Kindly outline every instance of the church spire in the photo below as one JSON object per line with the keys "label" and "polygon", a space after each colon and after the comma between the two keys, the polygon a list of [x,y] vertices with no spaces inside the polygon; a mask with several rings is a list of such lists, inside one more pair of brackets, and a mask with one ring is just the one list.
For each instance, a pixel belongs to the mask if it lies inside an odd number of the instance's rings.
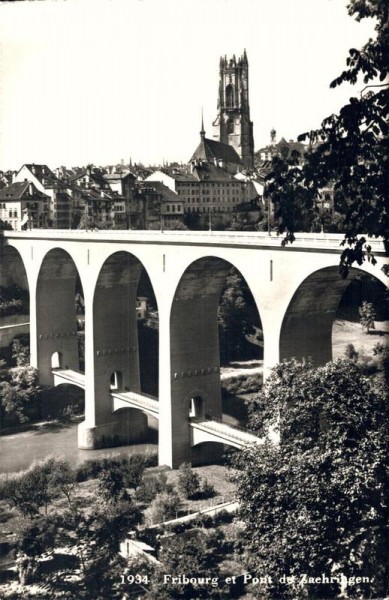
{"label": "church spire", "polygon": [[201,140],[204,140],[205,138],[204,122],[203,117],[203,110],[202,108],[202,113],[201,126],[200,137],[201,135]]}

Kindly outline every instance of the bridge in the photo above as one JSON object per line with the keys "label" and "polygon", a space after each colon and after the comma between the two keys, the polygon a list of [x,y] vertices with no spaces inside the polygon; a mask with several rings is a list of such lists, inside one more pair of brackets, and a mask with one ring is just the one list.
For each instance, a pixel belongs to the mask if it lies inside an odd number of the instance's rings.
{"label": "bridge", "polygon": [[85,390],[85,377],[84,373],[70,369],[52,368],[53,380],[53,385],[56,386],[63,384],[69,384],[74,385],[84,390]]}
{"label": "bridge", "polygon": [[[210,442],[222,443],[239,449],[250,444],[264,444],[266,438],[260,438],[251,433],[247,430],[238,426],[234,426],[215,418],[210,417],[205,419],[195,418],[190,418],[189,422],[192,430],[192,445]],[[274,443],[278,443],[278,437],[274,435],[269,438]]]}
{"label": "bridge", "polygon": [[[201,443],[212,442],[227,444],[236,448],[240,448],[251,443],[264,443],[264,438],[259,438],[241,427],[231,425],[212,417],[203,419],[194,418],[189,418],[189,425],[192,429],[191,445],[194,446]],[[159,403],[157,399],[146,394],[138,394],[133,392],[111,391],[110,395],[113,401],[113,413],[124,408],[133,408],[141,410],[144,413],[159,419]],[[53,369],[54,381],[54,385],[69,384],[85,389],[85,375],[79,371],[58,369]],[[273,442],[278,443],[278,437],[273,435],[271,438]]]}
{"label": "bridge", "polygon": [[[0,249],[0,284],[6,285],[14,283],[30,290],[30,315],[31,364],[39,369],[41,384],[65,383],[66,372],[79,370],[75,300],[76,285],[82,286],[85,308],[85,420],[79,427],[79,446],[86,449],[100,446],[103,439],[118,437],[124,442],[139,440],[147,427],[147,414],[157,413],[151,399],[145,400],[141,390],[139,349],[136,306],[138,281],[146,272],[154,292],[159,318],[159,462],[173,467],[192,459],[192,440],[208,435],[217,455],[217,433],[211,424],[199,426],[207,414],[216,420],[222,417],[217,312],[220,295],[231,267],[235,267],[245,280],[253,296],[261,322],[264,339],[264,375],[283,358],[310,356],[317,366],[332,359],[332,326],[340,300],[351,280],[362,273],[369,273],[386,285],[387,279],[381,269],[388,261],[381,240],[369,240],[377,265],[367,261],[351,270],[347,280],[340,278],[338,271],[342,235],[297,234],[294,244],[282,248],[279,236],[256,232],[228,232],[88,231],[34,230],[24,232],[5,232]],[[196,425],[187,423],[192,416],[201,420]],[[53,373],[53,363],[64,374]]]}

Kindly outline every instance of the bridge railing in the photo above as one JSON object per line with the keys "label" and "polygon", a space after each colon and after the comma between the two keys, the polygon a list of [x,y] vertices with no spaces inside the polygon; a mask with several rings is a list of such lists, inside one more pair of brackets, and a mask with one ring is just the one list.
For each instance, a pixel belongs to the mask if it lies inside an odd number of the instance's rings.
{"label": "bridge railing", "polygon": [[[255,437],[257,437],[255,433],[243,427],[237,425],[233,425],[226,422],[219,418],[209,415],[204,418],[195,417],[191,417],[190,420],[192,422],[205,425],[205,424],[209,423],[209,424],[213,423],[216,425],[220,426],[213,429],[228,433],[232,437],[239,439],[243,436],[239,435],[239,433]],[[233,433],[236,432],[236,434]]]}
{"label": "bridge railing", "polygon": [[[168,243],[169,239],[174,240],[182,238],[190,245],[191,242],[201,244],[202,239],[212,240],[214,244],[231,242],[253,245],[257,244],[273,246],[281,244],[284,236],[273,232],[269,233],[256,231],[246,232],[231,231],[227,232],[211,231],[185,231],[171,230],[167,231],[155,230],[105,230],[101,231],[91,230],[70,230],[36,229],[25,232],[15,231],[4,231],[4,238],[22,237],[29,238],[57,238],[65,235],[67,239],[81,240],[86,237],[97,240],[117,238],[121,240],[126,237],[129,242],[147,238],[152,242],[159,237]],[[344,234],[340,233],[333,234],[329,233],[302,233],[296,232],[294,244],[288,245],[289,249],[298,246],[315,247],[319,249],[324,247],[342,250],[341,244],[344,239]],[[361,233],[360,237],[364,237],[374,252],[383,252],[384,248],[382,238],[371,238]]]}
{"label": "bridge railing", "polygon": [[[125,392],[115,391],[111,395],[116,397],[125,401],[137,403],[137,404],[146,408],[150,408],[155,409],[158,404],[158,399],[150,395],[142,394],[138,394],[134,392],[128,392],[130,391]],[[130,394],[134,394],[132,398],[129,397]],[[143,400],[141,396],[142,396],[147,396]]]}

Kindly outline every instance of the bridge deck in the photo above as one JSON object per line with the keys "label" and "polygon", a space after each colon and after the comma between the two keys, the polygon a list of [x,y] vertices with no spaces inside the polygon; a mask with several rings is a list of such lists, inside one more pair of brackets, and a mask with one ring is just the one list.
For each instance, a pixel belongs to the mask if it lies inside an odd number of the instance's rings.
{"label": "bridge deck", "polygon": [[85,374],[74,370],[68,369],[52,369],[55,384],[59,380],[63,380],[62,383],[67,383],[75,385],[85,390]]}
{"label": "bridge deck", "polygon": [[[59,239],[68,241],[87,242],[95,241],[97,242],[112,241],[132,243],[169,244],[199,245],[242,246],[281,248],[282,236],[272,232],[235,232],[193,231],[170,231],[166,232],[155,230],[113,230],[95,231],[83,230],[38,229],[26,231],[4,231],[4,238],[41,239]],[[331,250],[339,253],[344,251],[340,244],[344,241],[344,234],[314,233],[296,233],[294,244],[288,244],[287,249],[293,251],[299,248],[307,248],[321,250]],[[374,252],[385,254],[382,238],[371,238],[364,236]]]}
{"label": "bridge deck", "polygon": [[219,420],[211,419],[200,420],[192,418],[190,422],[191,427],[195,429],[199,429],[230,444],[240,447],[253,443],[262,444],[265,440],[264,438],[260,438],[242,428],[232,426]]}
{"label": "bridge deck", "polygon": [[138,408],[142,410],[142,409],[149,413],[153,413],[155,416],[159,415],[159,404],[158,400],[145,395],[132,392],[112,392],[111,395],[116,402],[114,406],[116,410],[125,406]]}

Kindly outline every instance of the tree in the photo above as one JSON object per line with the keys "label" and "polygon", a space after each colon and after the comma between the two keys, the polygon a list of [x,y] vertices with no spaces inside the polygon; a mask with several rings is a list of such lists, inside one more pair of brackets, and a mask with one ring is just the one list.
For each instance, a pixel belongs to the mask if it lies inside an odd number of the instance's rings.
{"label": "tree", "polygon": [[261,345],[255,334],[253,335],[255,329],[259,329],[260,323],[254,300],[246,282],[238,272],[232,268],[226,279],[225,286],[221,294],[218,312],[218,318],[220,341],[220,346],[222,350],[222,361],[227,362],[233,359],[240,359],[245,358],[250,344]]}
{"label": "tree", "polygon": [[96,220],[94,216],[89,216],[89,215],[85,213],[80,216],[80,217],[78,225],[78,229],[95,229],[99,227],[100,225],[98,221]]}
{"label": "tree", "polygon": [[21,423],[29,421],[28,412],[34,402],[38,397],[41,391],[38,385],[38,371],[33,367],[26,365],[19,365],[9,370],[10,380],[0,382],[0,400],[6,413],[15,416]]}
{"label": "tree", "polygon": [[28,342],[24,343],[21,339],[14,339],[12,346],[12,357],[18,367],[23,366],[29,366],[30,360],[30,348]]}
{"label": "tree", "polygon": [[[348,597],[384,597],[387,593],[387,568],[384,557],[388,484],[385,469],[386,465],[385,434],[387,411],[387,394],[376,391],[354,362],[339,360],[316,369],[308,362],[298,363],[293,360],[274,367],[257,401],[263,414],[254,411],[251,417],[251,427],[261,433],[271,425],[279,428],[281,438],[280,445],[251,445],[235,455],[235,477],[241,504],[240,514],[246,525],[245,552],[249,571],[271,574],[273,579],[266,587],[263,598],[336,598],[340,592],[338,578],[362,575],[371,578],[369,582],[347,587]],[[299,585],[301,575],[320,578],[323,573],[336,579],[331,583]],[[296,578],[292,584],[286,585],[279,580],[284,575]]]}
{"label": "tree", "polygon": [[124,477],[119,467],[117,466],[113,466],[108,469],[101,471],[98,477],[98,492],[103,500],[108,503],[116,503],[125,496],[125,490]]}
{"label": "tree", "polygon": [[[181,599],[218,598],[222,597],[221,582],[219,585],[219,570],[218,565],[222,557],[223,534],[221,532],[215,533],[207,533],[199,531],[189,539],[178,536],[169,539],[169,542],[162,547],[159,556],[161,564],[152,578],[151,588],[147,596],[151,599],[158,598],[158,600]],[[171,574],[169,581],[164,581],[164,574]],[[181,575],[182,580],[177,582],[171,578],[179,579],[176,575]],[[198,582],[191,580],[194,577]]]}
{"label": "tree", "polygon": [[0,232],[6,230],[12,230],[12,226],[8,223],[0,219]]}
{"label": "tree", "polygon": [[168,492],[164,491],[156,495],[154,499],[146,510],[145,513],[145,519],[150,525],[161,523],[167,520],[175,518],[180,505],[180,500],[178,496],[175,492]]}
{"label": "tree", "polygon": [[355,262],[360,265],[365,258],[374,262],[364,237],[357,237],[363,233],[374,237],[383,236],[386,253],[389,254],[389,215],[386,207],[388,160],[388,128],[387,121],[389,101],[389,93],[386,83],[376,83],[378,78],[380,82],[384,82],[388,73],[387,57],[389,52],[388,17],[388,3],[384,0],[350,0],[347,11],[359,21],[366,18],[375,18],[376,39],[370,39],[360,50],[350,49],[345,71],[330,84],[334,88],[345,82],[365,86],[359,97],[352,97],[337,115],[331,115],[323,121],[320,129],[302,134],[298,140],[309,140],[310,148],[303,166],[292,166],[282,159],[277,159],[269,178],[269,189],[276,207],[276,214],[280,219],[279,231],[286,234],[284,242],[294,241],[294,232],[301,228],[301,218],[306,214],[311,215],[315,201],[320,200],[321,190],[329,184],[334,186],[337,209],[344,214],[345,241],[350,245],[342,252],[340,268],[343,276],[347,276],[348,269]]}
{"label": "tree", "polygon": [[126,532],[140,522],[140,512],[132,503],[125,501],[111,505],[108,512],[104,507],[95,504],[89,513],[78,510],[70,510],[62,515],[55,515],[55,540],[56,546],[67,546],[75,560],[69,561],[69,554],[60,556],[62,560],[60,568],[48,573],[41,573],[41,581],[51,594],[49,597],[60,597],[93,600],[108,598],[123,598],[119,587],[113,584],[119,580],[125,565],[118,555],[119,545]]}
{"label": "tree", "polygon": [[135,497],[138,501],[144,503],[149,503],[155,498],[157,494],[164,492],[171,493],[173,490],[173,486],[167,482],[167,476],[165,472],[161,472],[157,475],[145,476],[140,486],[137,488]]}
{"label": "tree", "polygon": [[364,300],[359,308],[360,321],[362,328],[366,330],[367,333],[369,333],[371,329],[375,329],[375,325],[374,321],[376,317],[376,315],[373,304]]}
{"label": "tree", "polygon": [[200,482],[200,478],[198,474],[192,469],[190,463],[182,463],[178,470],[178,484],[179,488],[187,499],[196,497],[199,494],[201,489]]}
{"label": "tree", "polygon": [[22,515],[33,519],[39,516],[40,508],[45,507],[46,511],[49,502],[55,495],[55,491],[50,486],[50,479],[52,470],[55,463],[55,459],[49,459],[41,464],[33,464],[26,472],[9,476],[2,480],[0,486],[0,498],[4,500],[11,506],[15,507]]}

